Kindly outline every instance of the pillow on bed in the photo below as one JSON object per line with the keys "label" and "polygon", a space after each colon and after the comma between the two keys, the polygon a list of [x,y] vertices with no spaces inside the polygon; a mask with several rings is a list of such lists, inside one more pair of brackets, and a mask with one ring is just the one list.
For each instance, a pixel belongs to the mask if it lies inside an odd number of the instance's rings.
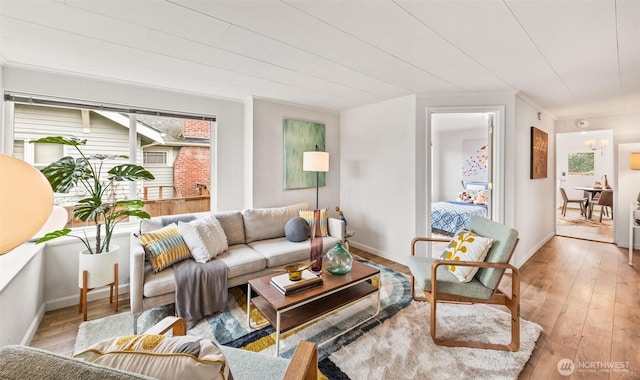
{"label": "pillow on bed", "polygon": [[[460,229],[453,237],[448,246],[442,253],[441,258],[445,260],[464,261],[484,261],[485,258],[493,243],[493,239],[480,236],[466,229]],[[449,265],[446,268],[461,282],[470,282],[478,270],[479,267]]]}

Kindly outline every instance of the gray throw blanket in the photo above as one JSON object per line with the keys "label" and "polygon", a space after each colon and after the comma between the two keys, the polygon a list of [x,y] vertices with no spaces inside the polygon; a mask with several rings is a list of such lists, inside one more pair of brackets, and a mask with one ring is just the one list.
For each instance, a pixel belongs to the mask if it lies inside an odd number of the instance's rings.
{"label": "gray throw blanket", "polygon": [[206,263],[198,263],[191,259],[187,259],[173,265],[174,276],[176,285],[176,298],[175,307],[177,316],[185,319],[187,324],[187,328],[191,328],[195,326],[199,320],[213,313],[226,310],[228,297],[227,282],[227,267],[222,261],[214,259]]}

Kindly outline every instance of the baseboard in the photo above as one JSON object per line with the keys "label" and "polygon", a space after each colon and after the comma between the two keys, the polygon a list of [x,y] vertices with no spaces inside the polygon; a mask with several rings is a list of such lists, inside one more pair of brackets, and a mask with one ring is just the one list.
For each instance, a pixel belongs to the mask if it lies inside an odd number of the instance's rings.
{"label": "baseboard", "polygon": [[31,342],[36,333],[45,313],[45,304],[41,304],[36,313],[20,344],[26,346],[30,345]]}
{"label": "baseboard", "polygon": [[[45,302],[45,310],[48,311],[55,310],[67,307],[79,305],[79,288],[78,293],[69,296],[57,298],[49,301]],[[101,288],[90,291],[87,296],[87,300],[91,301],[109,297],[109,287],[101,287]],[[124,294],[129,292],[129,287],[128,283],[126,284],[118,286],[118,294]]]}
{"label": "baseboard", "polygon": [[517,261],[514,261],[513,265],[517,268],[519,268],[523,265],[532,257],[550,240],[555,236],[555,232],[552,232],[548,235],[529,251],[524,259],[520,259],[520,257],[519,256]]}
{"label": "baseboard", "polygon": [[356,242],[349,241],[349,245],[354,247],[365,251],[376,255],[377,256],[396,262],[406,265],[406,263],[398,260],[401,259],[397,256],[393,256],[385,252],[366,245]]}

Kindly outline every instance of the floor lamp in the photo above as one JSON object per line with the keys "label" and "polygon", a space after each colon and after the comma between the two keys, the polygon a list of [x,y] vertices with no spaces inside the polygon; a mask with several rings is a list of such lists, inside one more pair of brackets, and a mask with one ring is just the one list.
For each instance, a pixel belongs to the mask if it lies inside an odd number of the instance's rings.
{"label": "floor lamp", "polygon": [[319,191],[319,172],[329,172],[329,153],[320,151],[316,144],[316,151],[303,152],[303,171],[316,171],[316,209],[320,208],[319,207],[318,199]]}

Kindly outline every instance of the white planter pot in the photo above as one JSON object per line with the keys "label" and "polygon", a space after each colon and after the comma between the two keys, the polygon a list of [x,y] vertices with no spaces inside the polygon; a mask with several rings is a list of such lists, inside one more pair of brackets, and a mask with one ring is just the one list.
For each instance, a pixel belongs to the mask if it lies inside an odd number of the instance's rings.
{"label": "white planter pot", "polygon": [[87,249],[80,251],[79,258],[79,288],[83,288],[83,277],[82,275],[84,270],[88,271],[87,280],[87,288],[91,289],[110,284],[115,281],[114,268],[114,264],[118,263],[119,255],[119,246],[112,245],[110,251],[99,254],[89,254]]}

